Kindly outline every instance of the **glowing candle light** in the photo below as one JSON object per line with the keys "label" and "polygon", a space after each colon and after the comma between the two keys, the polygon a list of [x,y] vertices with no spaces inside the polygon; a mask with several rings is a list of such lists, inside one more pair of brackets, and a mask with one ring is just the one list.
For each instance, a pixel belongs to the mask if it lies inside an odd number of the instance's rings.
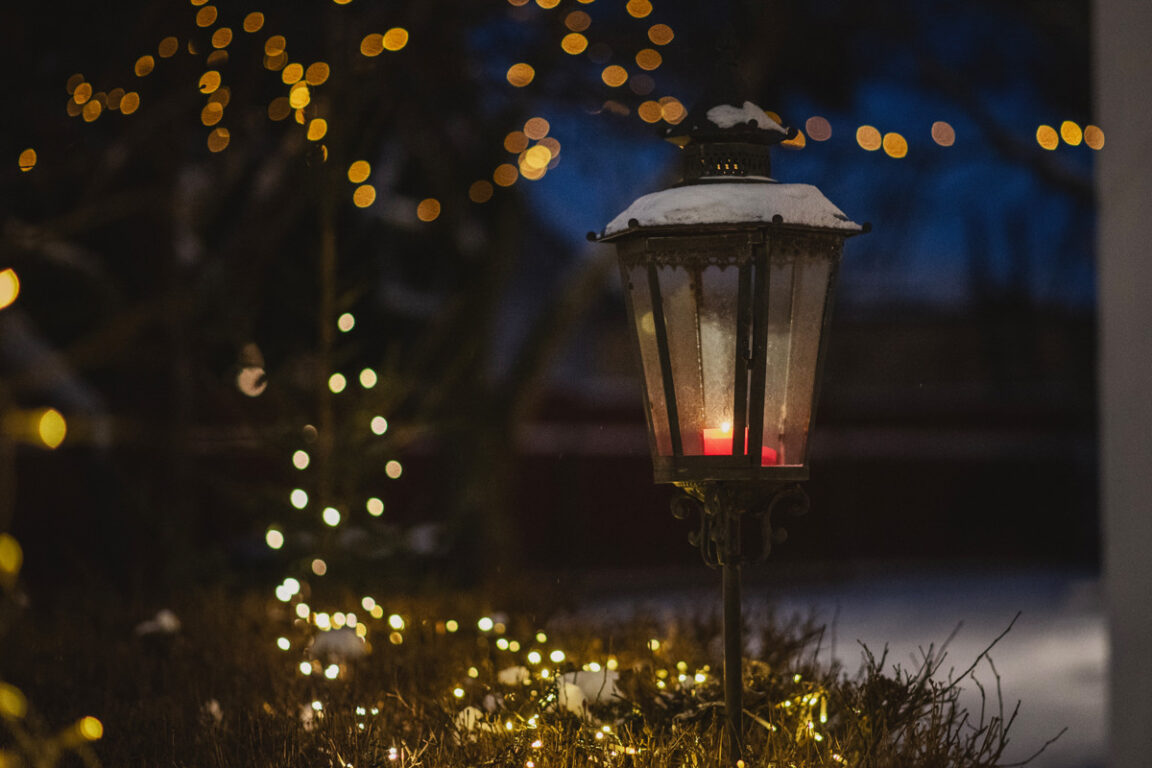
{"label": "glowing candle light", "polygon": [[[733,452],[733,429],[730,422],[723,422],[719,428],[706,428],[702,430],[703,456],[730,456]],[[761,466],[770,466],[778,464],[778,455],[777,451],[766,446],[761,446]],[[748,431],[746,427],[745,432],[745,442],[748,438]]]}

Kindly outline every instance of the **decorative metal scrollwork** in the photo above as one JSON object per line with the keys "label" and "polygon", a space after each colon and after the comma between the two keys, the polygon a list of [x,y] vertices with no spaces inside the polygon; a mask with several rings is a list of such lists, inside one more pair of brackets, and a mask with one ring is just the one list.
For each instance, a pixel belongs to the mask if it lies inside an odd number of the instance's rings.
{"label": "decorative metal scrollwork", "polygon": [[754,483],[709,482],[697,484],[678,484],[682,493],[672,500],[672,515],[678,519],[690,519],[695,513],[699,519],[699,528],[688,535],[689,543],[700,549],[703,560],[710,567],[714,568],[729,564],[736,565],[764,560],[770,554],[772,542],[782,543],[788,535],[783,527],[773,528],[773,519],[783,512],[795,517],[806,513],[809,505],[808,496],[799,484],[774,485]]}

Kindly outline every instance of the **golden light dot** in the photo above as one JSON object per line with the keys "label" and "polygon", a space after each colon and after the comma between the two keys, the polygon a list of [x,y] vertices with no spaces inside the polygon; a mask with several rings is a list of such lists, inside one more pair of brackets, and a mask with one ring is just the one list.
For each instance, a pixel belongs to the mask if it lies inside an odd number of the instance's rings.
{"label": "golden light dot", "polygon": [[384,504],[382,500],[375,497],[367,499],[366,509],[371,516],[378,517],[382,515],[384,511]]}
{"label": "golden light dot", "polygon": [[90,100],[93,92],[92,85],[86,82],[83,82],[76,87],[73,92],[73,101],[81,106]]}
{"label": "golden light dot", "polygon": [[[27,172],[33,169],[37,162],[37,154],[35,149],[27,148],[21,152],[18,158],[18,166],[22,172]],[[10,271],[5,269],[0,275]]]}
{"label": "golden light dot", "polygon": [[931,127],[931,135],[935,143],[943,147],[949,147],[953,145],[955,141],[955,130],[949,123],[942,121],[935,121]]}
{"label": "golden light dot", "polygon": [[79,721],[76,725],[76,729],[82,738],[88,741],[95,741],[101,738],[104,730],[101,721],[94,717],[90,716],[86,716]]}
{"label": "golden light dot", "polygon": [[66,105],[66,112],[71,117],[77,117],[82,111],[83,107],[75,102],[73,99],[69,99]]}
{"label": "golden light dot", "polygon": [[389,641],[394,645],[401,645],[403,642],[403,635],[398,632],[392,632],[389,636]]}
{"label": "golden light dot", "polygon": [[209,1],[207,0],[191,0],[191,4],[194,6],[200,6],[204,5]]}
{"label": "golden light dot", "polygon": [[187,52],[192,55],[196,55],[198,52],[198,48],[193,41],[189,40],[187,43],[186,48]]}
{"label": "golden light dot", "polygon": [[372,368],[365,368],[361,370],[358,378],[363,389],[372,389],[378,384],[378,375]]}
{"label": "golden light dot", "polygon": [[[318,576],[322,576],[326,574],[327,570],[327,564],[323,559],[315,558],[311,564],[311,569],[314,574]],[[323,614],[317,614],[317,626],[321,626],[321,622],[325,626],[330,626],[329,621],[327,616]],[[319,618],[323,615],[323,619]]]}
{"label": "golden light dot", "polygon": [[564,51],[571,55],[577,55],[583,52],[587,49],[588,43],[587,39],[583,34],[577,33],[572,33],[565,35],[561,42],[561,46]]}
{"label": "golden light dot", "polygon": [[665,45],[672,41],[674,37],[674,33],[671,27],[665,24],[655,24],[648,29],[648,37],[651,42],[656,45]]}
{"label": "golden light dot", "polygon": [[302,64],[298,63],[290,63],[281,71],[281,78],[284,83],[288,85],[292,85],[300,81],[304,75],[304,69]]}
{"label": "golden light dot", "polygon": [[493,180],[498,186],[507,187],[515,183],[520,173],[515,166],[508,163],[498,165],[493,174]]}
{"label": "golden light dot", "polygon": [[525,152],[523,161],[524,165],[531,169],[537,170],[546,169],[552,158],[551,152],[547,147],[540,145],[536,145],[529,149]]}
{"label": "golden light dot", "polygon": [[509,83],[515,87],[524,87],[531,83],[535,75],[535,70],[527,63],[520,62],[513,65],[507,70],[506,77]]}
{"label": "golden light dot", "polygon": [[348,4],[352,1],[350,0],[333,0],[334,3],[340,5],[344,5]]}
{"label": "golden light dot", "polygon": [[134,92],[127,92],[120,101],[120,111],[124,114],[132,114],[139,108],[140,102],[140,97],[138,93]]}
{"label": "golden light dot", "polygon": [[539,140],[547,136],[550,129],[550,124],[544,117],[534,117],[526,121],[524,128],[524,134],[528,139]]}
{"label": "golden light dot", "polygon": [[1071,146],[1077,146],[1081,144],[1083,139],[1083,132],[1080,126],[1076,122],[1066,120],[1061,124],[1060,131],[1061,137],[1065,143]]}
{"label": "golden light dot", "polygon": [[162,39],[158,46],[158,53],[161,58],[169,58],[175,55],[179,48],[179,40],[174,36],[169,36]]}
{"label": "golden light dot", "polygon": [[908,144],[905,138],[899,133],[891,132],[884,135],[883,140],[883,148],[886,154],[891,157],[897,159],[906,157],[908,150]]}
{"label": "golden light dot", "polygon": [[346,389],[347,383],[346,377],[338,372],[332,374],[328,380],[328,387],[331,392],[335,394],[341,393]]}
{"label": "golden light dot", "polygon": [[270,71],[278,71],[284,67],[288,62],[288,58],[287,53],[283,51],[273,56],[265,56],[263,60],[264,67]]}
{"label": "golden light dot", "polygon": [[99,101],[93,99],[84,104],[82,113],[83,119],[87,122],[91,122],[97,119],[101,113],[103,108]]}
{"label": "golden light dot", "polygon": [[67,431],[67,425],[65,419],[57,410],[50,408],[42,412],[37,423],[37,432],[42,444],[51,449],[55,449],[64,441]]}
{"label": "golden light dot", "polygon": [[196,24],[201,27],[207,27],[212,25],[217,20],[217,9],[213,6],[205,6],[196,14]]}
{"label": "golden light dot", "polygon": [[409,34],[407,30],[401,27],[397,27],[388,30],[383,36],[383,46],[386,50],[393,51],[398,51],[404,48],[407,44],[409,40]]}
{"label": "golden light dot", "polygon": [[346,333],[351,331],[355,325],[355,318],[353,314],[349,312],[345,312],[338,317],[336,325],[339,331]]}
{"label": "golden light dot", "polygon": [[213,102],[208,104],[202,109],[201,118],[203,125],[208,126],[213,126],[220,122],[223,116],[223,107],[218,103]]}
{"label": "golden light dot", "polygon": [[475,203],[484,203],[491,199],[494,193],[494,189],[491,183],[485,180],[478,180],[471,184],[469,190],[469,199]]}
{"label": "golden light dot", "polygon": [[265,540],[266,544],[270,549],[277,550],[281,549],[284,544],[284,536],[282,532],[273,528],[271,528],[266,531]]}
{"label": "golden light dot", "polygon": [[583,32],[591,25],[591,18],[587,12],[577,10],[569,13],[565,18],[565,25],[570,31],[577,32]]}
{"label": "golden light dot", "polygon": [[643,18],[648,16],[653,10],[652,4],[647,0],[629,0],[626,6],[627,13],[636,18]]}
{"label": "golden light dot", "polygon": [[117,110],[119,107],[125,93],[122,88],[114,88],[107,94],[106,108],[112,110]]}
{"label": "golden light dot", "polygon": [[388,422],[383,416],[374,416],[370,422],[370,430],[377,435],[382,435],[386,433],[388,428]]}
{"label": "golden light dot", "polygon": [[287,97],[282,96],[276,98],[269,104],[268,111],[268,115],[270,119],[277,121],[287,118],[291,111],[291,107]]}
{"label": "golden light dot", "polygon": [[396,460],[389,460],[385,466],[385,474],[391,479],[397,479],[401,476],[403,469],[401,463]]}
{"label": "golden light dot", "polygon": [[383,35],[376,33],[372,33],[363,38],[360,45],[360,50],[361,54],[367,57],[373,57],[379,55],[384,49]]}
{"label": "golden light dot", "polygon": [[507,134],[503,143],[504,148],[509,152],[518,154],[526,149],[529,143],[529,139],[523,131],[516,130]]}
{"label": "golden light dot", "polygon": [[640,68],[649,71],[657,69],[662,63],[662,55],[653,49],[643,49],[635,55],[635,61]]}
{"label": "golden light dot", "polygon": [[539,167],[528,163],[523,156],[519,161],[519,170],[520,176],[530,181],[536,181],[542,179],[547,171],[547,166]]}
{"label": "golden light dot", "polygon": [[370,184],[362,184],[353,192],[353,201],[356,206],[360,208],[365,208],[372,205],[376,198],[376,189]]}
{"label": "golden light dot", "polygon": [[276,56],[286,51],[286,38],[281,35],[274,35],[267,39],[264,46],[264,51],[267,56]]}
{"label": "golden light dot", "polygon": [[671,124],[677,124],[683,120],[687,113],[687,111],[683,104],[677,99],[673,97],[664,97],[659,100],[662,108],[662,116],[665,121]]}
{"label": "golden light dot", "polygon": [[230,139],[230,133],[227,128],[217,127],[209,134],[207,141],[208,148],[211,152],[216,153],[223,151],[228,146]]}
{"label": "golden light dot", "polygon": [[219,72],[215,70],[210,70],[203,73],[199,80],[198,86],[201,93],[208,94],[212,93],[218,89],[221,83],[221,77]]}
{"label": "golden light dot", "polygon": [[805,129],[809,137],[816,141],[826,141],[831,137],[832,133],[831,127],[827,119],[820,116],[811,116],[805,123]]}
{"label": "golden light dot", "polygon": [[340,523],[341,517],[339,511],[332,507],[326,507],[322,513],[322,519],[329,527],[335,527]]}
{"label": "golden light dot", "polygon": [[430,222],[438,218],[441,212],[441,204],[436,198],[428,198],[421,201],[417,207],[417,216],[421,221]]}
{"label": "golden light dot", "polygon": [[207,65],[213,67],[221,65],[228,61],[228,53],[224,50],[215,50],[207,57],[206,62]]}
{"label": "golden light dot", "polygon": [[66,90],[69,95],[72,95],[77,87],[84,82],[84,75],[77,73],[70,76],[66,82]]}
{"label": "golden light dot", "polygon": [[227,87],[222,87],[209,96],[208,102],[219,104],[222,108],[227,106],[230,101],[230,89]]}
{"label": "golden light dot", "polygon": [[879,149],[882,144],[882,137],[879,131],[875,127],[868,125],[863,125],[858,128],[856,132],[856,139],[860,147],[868,151],[874,151]]}
{"label": "golden light dot", "polygon": [[309,85],[318,86],[326,82],[330,74],[330,69],[328,63],[322,62],[315,62],[308,67],[304,75],[304,79]]}
{"label": "golden light dot", "polygon": [[550,9],[554,8],[559,4],[560,0],[535,0],[538,6],[544,9]]}
{"label": "golden light dot", "polygon": [[526,5],[529,0],[508,0],[509,4],[516,7],[520,7]]}
{"label": "golden light dot", "polygon": [[1105,142],[1104,132],[1098,126],[1092,125],[1087,125],[1084,130],[1084,141],[1092,150],[1099,150],[1104,146]]}
{"label": "golden light dot", "polygon": [[11,268],[6,268],[0,271],[0,309],[6,308],[15,302],[20,292],[20,281],[15,271]]}
{"label": "golden light dot", "polygon": [[560,154],[561,148],[560,142],[553,137],[546,137],[538,141],[540,145],[547,148],[551,153],[553,159],[557,158]]}
{"label": "golden light dot", "polygon": [[315,118],[309,122],[307,132],[307,138],[311,141],[318,141],[326,135],[328,128],[326,120],[322,118]]}
{"label": "golden light dot", "polygon": [[603,70],[601,76],[604,83],[611,87],[618,87],[622,85],[626,82],[628,77],[627,72],[622,66],[616,65],[610,65]]}
{"label": "golden light dot", "polygon": [[0,533],[0,572],[10,576],[15,576],[20,571],[23,560],[23,553],[22,548],[18,541],[8,533]]}
{"label": "golden light dot", "polygon": [[150,55],[144,55],[137,59],[134,65],[134,73],[139,77],[143,77],[149,74],[153,71],[155,64],[154,58]]}
{"label": "golden light dot", "polygon": [[655,123],[662,119],[663,113],[662,108],[658,101],[651,100],[643,102],[636,111],[643,121],[649,123]]}
{"label": "golden light dot", "polygon": [[246,15],[243,22],[243,30],[248,33],[253,33],[260,30],[264,24],[264,15],[260,12],[255,11]]}
{"label": "golden light dot", "polygon": [[1040,125],[1036,132],[1036,140],[1041,147],[1047,150],[1054,150],[1058,146],[1059,140],[1059,136],[1055,129],[1047,125]]}
{"label": "golden light dot", "polygon": [[227,47],[231,42],[233,38],[233,33],[230,27],[221,27],[212,34],[211,42],[214,48],[221,49]]}
{"label": "golden light dot", "polygon": [[308,86],[304,83],[298,82],[292,86],[289,95],[289,105],[295,109],[301,109],[310,103],[310,92]]}
{"label": "golden light dot", "polygon": [[295,509],[303,509],[307,506],[309,498],[307,493],[302,489],[297,488],[292,491],[289,496],[290,502]]}
{"label": "golden light dot", "polygon": [[8,683],[0,682],[0,715],[7,719],[18,720],[24,718],[27,713],[27,702],[23,693],[16,687]]}

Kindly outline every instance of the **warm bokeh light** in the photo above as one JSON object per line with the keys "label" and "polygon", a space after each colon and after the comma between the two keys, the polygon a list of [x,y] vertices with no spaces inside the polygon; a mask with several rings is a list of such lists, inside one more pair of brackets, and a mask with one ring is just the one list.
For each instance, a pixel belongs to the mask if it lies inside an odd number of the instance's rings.
{"label": "warm bokeh light", "polygon": [[370,368],[363,368],[359,374],[359,382],[364,389],[372,389],[378,384],[378,377],[375,371]]}
{"label": "warm bokeh light", "polygon": [[509,163],[505,163],[499,165],[494,171],[493,176],[493,180],[498,186],[507,187],[513,185],[519,176],[519,172],[515,166]]}
{"label": "warm bokeh light", "polygon": [[291,107],[295,109],[301,109],[309,104],[311,100],[310,90],[306,84],[302,82],[298,82],[291,87],[289,94],[289,102]]}
{"label": "warm bokeh light", "polygon": [[560,0],[536,0],[537,5],[543,9],[549,10],[554,8],[559,5]]}
{"label": "warm bokeh light", "polygon": [[179,42],[177,38],[173,36],[169,36],[162,39],[158,45],[158,55],[162,58],[169,58],[175,55],[179,48]]}
{"label": "warm bokeh light", "polygon": [[485,180],[479,180],[472,183],[469,188],[469,199],[475,203],[484,203],[490,200],[494,193],[494,188],[492,184]]}
{"label": "warm bokeh light", "polygon": [[199,80],[198,87],[201,93],[208,94],[212,93],[220,87],[221,81],[221,76],[219,72],[215,70],[210,70],[203,73]]}
{"label": "warm bokeh light", "polygon": [[282,35],[275,35],[268,38],[265,43],[264,48],[265,55],[272,57],[286,52],[286,38]]}
{"label": "warm bokeh light", "polygon": [[868,151],[874,151],[879,149],[882,145],[882,137],[879,131],[874,127],[870,125],[863,125],[858,128],[856,132],[856,140],[860,147]]}
{"label": "warm bokeh light", "polygon": [[206,126],[212,126],[218,123],[223,118],[223,108],[221,104],[214,102],[210,102],[202,109],[201,116],[202,124]]}
{"label": "warm bokeh light", "polygon": [[66,92],[71,96],[79,85],[84,82],[84,76],[80,73],[76,73],[71,75],[66,82]]}
{"label": "warm bokeh light", "polygon": [[547,147],[540,145],[536,145],[527,150],[524,154],[523,162],[528,168],[535,169],[546,169],[552,158],[551,152]]}
{"label": "warm bokeh light", "polygon": [[92,85],[87,82],[81,82],[74,90],[72,96],[75,103],[82,105],[86,103],[91,98],[93,91]]}
{"label": "warm bokeh light", "polygon": [[531,83],[535,76],[535,71],[532,66],[524,62],[520,62],[513,65],[507,70],[506,77],[509,83],[515,87],[524,87]]}
{"label": "warm bokeh light", "polygon": [[67,426],[66,421],[61,413],[51,407],[41,412],[37,422],[37,434],[44,446],[54,449],[63,443],[67,433]]}
{"label": "warm bokeh light", "polygon": [[318,141],[326,135],[328,128],[326,120],[322,118],[315,118],[309,122],[307,132],[307,138],[311,141]]}
{"label": "warm bokeh light", "polygon": [[366,160],[357,160],[350,165],[347,173],[347,177],[350,182],[358,184],[362,183],[367,180],[371,173],[371,166]]}
{"label": "warm bokeh light", "polygon": [[230,97],[231,93],[229,87],[221,87],[209,97],[208,102],[219,104],[223,108],[227,106],[230,101]]}
{"label": "warm bokeh light", "polygon": [[515,130],[507,134],[504,139],[503,144],[504,149],[511,153],[518,154],[526,149],[529,143],[529,138],[523,131]]}
{"label": "warm bokeh light", "polygon": [[653,123],[660,121],[663,115],[663,111],[662,107],[658,101],[651,100],[641,103],[637,109],[637,113],[644,122]]}
{"label": "warm bokeh light", "polygon": [[134,113],[139,107],[140,103],[140,98],[139,94],[133,91],[125,94],[119,103],[121,113],[126,115]]}
{"label": "warm bokeh light", "polygon": [[100,739],[103,735],[104,729],[101,721],[94,717],[90,716],[86,716],[79,721],[76,725],[76,729],[80,736],[88,741],[95,741]]}
{"label": "warm bokeh light", "polygon": [[376,196],[376,188],[370,184],[362,184],[353,192],[353,200],[355,207],[364,208],[369,207],[375,202]]}
{"label": "warm bokeh light", "polygon": [[8,533],[0,533],[0,573],[12,578],[18,574],[22,566],[24,557],[22,548],[18,541]]}
{"label": "warm bokeh light", "polygon": [[310,463],[310,456],[305,450],[297,450],[293,453],[292,462],[294,467],[300,470],[306,469]]}
{"label": "warm bokeh light", "polygon": [[389,51],[398,51],[404,48],[408,44],[409,38],[409,33],[405,28],[399,27],[395,27],[384,33],[382,42],[385,49]]}
{"label": "warm bokeh light", "polygon": [[213,6],[205,6],[196,14],[196,24],[200,27],[208,27],[215,23],[217,19],[217,9]]}
{"label": "warm bokeh light", "polygon": [[660,53],[649,47],[638,52],[635,57],[635,61],[640,68],[647,71],[651,71],[656,69],[662,64],[662,57]]}
{"label": "warm bokeh light", "polygon": [[86,122],[91,122],[97,119],[100,115],[103,109],[102,105],[99,101],[92,99],[84,104],[82,112],[83,118]]}
{"label": "warm bokeh light", "polygon": [[303,509],[307,506],[309,498],[307,492],[298,488],[291,491],[289,498],[291,505],[297,509]]}
{"label": "warm bokeh light", "polygon": [[318,61],[309,65],[304,75],[304,79],[309,85],[318,86],[326,82],[330,75],[330,67],[326,62]]}
{"label": "warm bokeh light", "polygon": [[627,81],[628,77],[627,71],[621,66],[617,65],[610,65],[601,72],[601,78],[604,83],[611,87],[618,87],[622,85]]}
{"label": "warm bokeh light", "polygon": [[285,66],[281,72],[281,78],[282,82],[288,85],[292,85],[300,81],[304,75],[304,69],[302,64],[295,62]]}
{"label": "warm bokeh light", "polygon": [[[366,501],[366,508],[369,514],[374,517],[378,517],[382,515],[385,509],[383,501],[380,498],[372,497]],[[371,610],[371,608],[366,606],[366,610]]]}
{"label": "warm bokeh light", "polygon": [[248,33],[253,33],[260,30],[264,24],[264,15],[260,12],[254,11],[246,15],[243,21],[243,30]]}
{"label": "warm bokeh light", "polygon": [[548,135],[551,127],[549,121],[542,117],[533,117],[526,121],[523,131],[525,136],[529,139],[536,140],[542,139]]}
{"label": "warm bokeh light", "polygon": [[339,316],[336,323],[339,331],[347,333],[355,327],[355,318],[353,314],[349,312],[345,312]]}
{"label": "warm bokeh light", "polygon": [[391,479],[397,479],[401,476],[403,469],[401,463],[396,460],[390,460],[385,465],[385,474]]}
{"label": "warm bokeh light", "polygon": [[139,77],[143,77],[149,74],[153,71],[155,64],[155,59],[150,55],[143,55],[137,59],[134,65],[134,73]]}
{"label": "warm bokeh light", "polygon": [[665,45],[671,42],[674,37],[674,32],[670,26],[661,23],[651,26],[648,31],[648,38],[653,44],[660,45]]}
{"label": "warm bokeh light", "polygon": [[388,422],[384,417],[377,415],[370,420],[370,430],[373,434],[380,435],[385,434],[388,428]]}
{"label": "warm bokeh light", "polygon": [[278,71],[284,67],[288,62],[288,57],[286,52],[281,52],[272,56],[265,56],[263,60],[263,64],[266,69],[270,71]]}
{"label": "warm bokeh light", "polygon": [[6,719],[15,720],[23,719],[27,713],[27,702],[25,696],[19,689],[12,685],[4,682],[0,682],[0,716]]}
{"label": "warm bokeh light", "polygon": [[588,39],[581,33],[574,32],[565,35],[561,42],[561,46],[564,51],[571,55],[577,55],[585,51],[588,45]]}
{"label": "warm bokeh light", "polygon": [[342,374],[338,372],[331,374],[328,380],[328,387],[331,392],[335,394],[339,394],[345,390],[347,385],[347,378]]}
{"label": "warm bokeh light", "polygon": [[654,8],[649,0],[629,0],[626,5],[626,9],[630,16],[637,18],[643,18],[648,16]]}
{"label": "warm bokeh light", "polygon": [[815,141],[825,141],[831,138],[832,132],[830,124],[827,119],[821,116],[811,116],[805,123],[805,131],[810,138]]}
{"label": "warm bokeh light", "polygon": [[333,507],[326,507],[322,513],[322,519],[329,527],[335,527],[340,524],[341,516],[339,511]]}
{"label": "warm bokeh light", "polygon": [[[311,571],[318,576],[322,576],[326,574],[327,570],[327,565],[325,561],[319,558],[315,558],[311,564]],[[316,625],[320,626],[319,620]]]}
{"label": "warm bokeh light", "polygon": [[228,61],[228,53],[224,50],[214,50],[207,58],[205,63],[209,66],[216,66],[221,65]]}
{"label": "warm bokeh light", "polygon": [[906,156],[908,152],[908,145],[906,139],[899,133],[891,132],[884,135],[883,140],[883,149],[888,156],[898,159]]}
{"label": "warm bokeh light", "polygon": [[1048,125],[1041,125],[1037,128],[1036,135],[1037,143],[1043,148],[1047,150],[1055,150],[1059,143],[1059,135],[1055,129]]}
{"label": "warm bokeh light", "polygon": [[33,169],[37,162],[38,158],[36,150],[32,148],[25,148],[20,154],[18,158],[18,166],[21,172],[27,172]]}
{"label": "warm bokeh light", "polygon": [[288,117],[292,110],[291,106],[287,97],[283,96],[275,98],[269,105],[268,110],[268,117],[275,121],[283,120]]}
{"label": "warm bokeh light", "polygon": [[1084,130],[1084,141],[1087,146],[1094,150],[1099,150],[1104,146],[1105,142],[1104,132],[1098,126],[1092,125],[1087,125]]}
{"label": "warm bokeh light", "polygon": [[687,110],[679,100],[673,97],[661,97],[659,101],[661,105],[663,119],[670,124],[677,124],[683,120],[687,113]]}
{"label": "warm bokeh light", "polygon": [[565,25],[571,32],[582,32],[588,29],[591,23],[591,18],[588,13],[580,10],[569,12],[565,18]]}
{"label": "warm bokeh light", "polygon": [[211,152],[216,153],[223,151],[228,145],[230,141],[230,132],[227,128],[217,127],[209,134],[207,141],[208,148]]}
{"label": "warm bokeh light", "polygon": [[20,281],[14,269],[9,267],[0,271],[0,310],[6,308],[15,302],[20,292]]}
{"label": "warm bokeh light", "polygon": [[106,108],[112,110],[116,110],[119,108],[125,92],[123,89],[118,87],[109,91],[107,98]]}
{"label": "warm bokeh light", "polygon": [[265,537],[266,544],[270,549],[277,550],[281,549],[285,542],[283,533],[277,529],[273,528],[269,528],[266,532]]}
{"label": "warm bokeh light", "polygon": [[1083,132],[1080,126],[1074,121],[1066,120],[1061,124],[1060,131],[1060,135],[1064,142],[1070,146],[1078,146],[1082,143],[1083,137]]}
{"label": "warm bokeh light", "polygon": [[948,123],[944,121],[935,121],[931,127],[931,135],[934,142],[940,146],[945,147],[953,146],[956,137],[954,128]]}
{"label": "warm bokeh light", "polygon": [[230,27],[221,27],[214,32],[211,39],[212,47],[219,49],[227,47],[231,42],[233,38],[233,33]]}
{"label": "warm bokeh light", "polygon": [[360,43],[360,50],[361,54],[367,57],[374,57],[380,55],[384,49],[383,35],[378,33],[372,33],[365,36]]}
{"label": "warm bokeh light", "polygon": [[416,213],[419,220],[426,222],[431,222],[438,218],[441,212],[441,203],[435,198],[426,198],[418,204]]}

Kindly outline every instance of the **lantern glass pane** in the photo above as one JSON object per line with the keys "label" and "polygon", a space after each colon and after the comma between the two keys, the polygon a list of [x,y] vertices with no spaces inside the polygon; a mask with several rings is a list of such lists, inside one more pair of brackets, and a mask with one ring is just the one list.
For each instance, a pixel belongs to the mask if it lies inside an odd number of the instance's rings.
{"label": "lantern glass pane", "polygon": [[739,270],[735,265],[726,268],[712,267],[703,270],[701,276],[702,289],[699,320],[700,358],[704,392],[702,411],[689,426],[682,415],[681,421],[701,443],[697,454],[709,454],[704,440],[705,430],[727,428],[729,445],[724,453],[731,454],[731,426],[734,410],[736,363],[737,298]]}
{"label": "lantern glass pane", "polygon": [[656,338],[654,317],[649,288],[647,268],[641,264],[625,271],[625,280],[631,302],[632,316],[638,342],[644,377],[649,425],[657,455],[668,456],[673,454],[666,399],[662,385],[661,369]]}
{"label": "lantern glass pane", "polygon": [[777,452],[777,464],[799,466],[806,462],[808,432],[811,420],[819,346],[830,274],[833,265],[831,257],[805,254],[801,258],[785,259],[772,264],[769,294],[768,352],[765,401],[764,446]]}
{"label": "lantern glass pane", "polygon": [[664,266],[657,269],[668,339],[669,355],[672,371],[683,451],[684,455],[698,455],[703,451],[698,427],[704,410],[704,374],[701,362],[700,299],[699,280],[685,268]]}

